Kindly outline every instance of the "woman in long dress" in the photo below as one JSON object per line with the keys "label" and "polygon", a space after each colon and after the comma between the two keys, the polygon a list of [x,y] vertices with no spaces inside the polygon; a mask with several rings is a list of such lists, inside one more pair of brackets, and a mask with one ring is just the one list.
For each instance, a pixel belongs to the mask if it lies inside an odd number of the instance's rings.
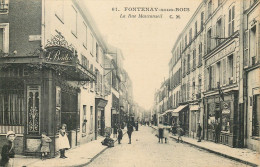
{"label": "woman in long dress", "polygon": [[62,124],[62,127],[59,132],[58,147],[60,151],[60,158],[68,158],[65,155],[65,150],[70,148],[70,146],[66,131],[67,124],[66,126],[66,124]]}

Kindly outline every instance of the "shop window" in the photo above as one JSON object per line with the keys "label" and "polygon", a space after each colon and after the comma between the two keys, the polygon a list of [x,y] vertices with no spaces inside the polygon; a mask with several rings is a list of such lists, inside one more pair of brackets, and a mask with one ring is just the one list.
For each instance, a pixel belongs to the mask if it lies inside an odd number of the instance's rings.
{"label": "shop window", "polygon": [[231,127],[230,124],[230,118],[231,112],[230,107],[230,103],[228,103],[224,102],[222,106],[223,110],[222,108],[222,118],[221,131],[224,131],[229,133],[231,129],[229,128]]}
{"label": "shop window", "polygon": [[9,51],[9,24],[7,23],[0,23],[0,55],[1,53],[1,52],[8,53]]}
{"label": "shop window", "polygon": [[24,98],[24,88],[22,83],[15,82],[19,84],[12,83],[6,84],[1,84],[0,87],[0,125],[23,125],[24,109],[25,109]]}
{"label": "shop window", "polygon": [[0,14],[7,14],[9,9],[9,0],[0,0]]}
{"label": "shop window", "polygon": [[233,6],[229,9],[228,24],[228,35],[230,36],[234,33],[234,29],[235,17],[235,6]]}
{"label": "shop window", "polygon": [[252,120],[252,136],[255,136],[260,137],[260,95],[254,95],[253,98],[253,105]]}

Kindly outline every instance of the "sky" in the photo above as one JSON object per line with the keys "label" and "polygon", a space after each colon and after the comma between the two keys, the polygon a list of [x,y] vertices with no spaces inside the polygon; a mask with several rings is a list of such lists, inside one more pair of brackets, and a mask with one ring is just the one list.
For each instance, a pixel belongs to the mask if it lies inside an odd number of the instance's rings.
{"label": "sky", "polygon": [[[124,68],[128,73],[133,83],[133,100],[146,109],[150,109],[154,102],[154,94],[156,89],[159,89],[162,82],[169,77],[169,69],[168,64],[172,55],[171,56],[171,51],[177,38],[201,2],[201,0],[84,0],[87,8],[102,35],[107,41],[110,44],[122,50],[123,55],[125,59],[123,63]],[[184,11],[155,11],[155,8],[164,9],[189,8],[188,10]],[[138,18],[139,14],[150,15],[162,15],[162,18]],[[151,11],[133,11],[134,9],[139,10],[135,7],[143,7]],[[136,18],[129,18],[129,14],[136,15]],[[180,15],[180,18],[176,19],[176,15]]]}

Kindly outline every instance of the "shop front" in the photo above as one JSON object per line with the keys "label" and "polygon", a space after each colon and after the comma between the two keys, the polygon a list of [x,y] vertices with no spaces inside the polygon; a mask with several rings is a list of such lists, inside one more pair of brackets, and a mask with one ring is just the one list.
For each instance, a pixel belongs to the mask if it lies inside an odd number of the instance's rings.
{"label": "shop front", "polygon": [[237,140],[239,131],[238,112],[238,101],[237,97],[238,95],[238,91],[230,91],[229,93],[225,94],[224,98],[224,102],[218,95],[207,97],[205,99],[206,108],[205,110],[207,117],[206,115],[205,119],[208,119],[203,122],[207,124],[207,129],[205,133],[206,137],[207,140],[222,144],[227,145],[231,147],[235,147],[239,146]]}
{"label": "shop front", "polygon": [[105,107],[107,104],[107,100],[106,100],[102,98],[95,98],[95,106],[96,112],[95,117],[96,115],[95,122],[95,136],[96,140],[98,135],[103,136],[105,135]]}
{"label": "shop front", "polygon": [[190,136],[193,138],[195,138],[197,134],[197,131],[198,123],[200,123],[200,112],[199,105],[197,104],[191,104],[189,105],[190,115]]}
{"label": "shop front", "polygon": [[189,131],[189,109],[187,104],[184,104],[179,106],[171,112],[172,118],[172,125],[174,122],[176,126],[180,125],[183,128],[185,135],[188,135]]}
{"label": "shop front", "polygon": [[3,117],[0,117],[0,133],[1,141],[8,130],[13,130],[17,135],[17,153],[32,154],[34,155],[40,152],[41,133],[45,131],[52,140],[50,147],[52,157],[58,150],[57,145],[58,131],[63,123],[67,124],[67,129],[69,133],[69,139],[71,147],[77,146],[79,123],[79,107],[80,85],[77,81],[85,81],[96,80],[94,75],[78,63],[77,56],[73,48],[68,45],[64,39],[60,34],[53,37],[54,39],[48,41],[44,49],[36,49],[30,56],[11,56],[0,58],[0,112]]}

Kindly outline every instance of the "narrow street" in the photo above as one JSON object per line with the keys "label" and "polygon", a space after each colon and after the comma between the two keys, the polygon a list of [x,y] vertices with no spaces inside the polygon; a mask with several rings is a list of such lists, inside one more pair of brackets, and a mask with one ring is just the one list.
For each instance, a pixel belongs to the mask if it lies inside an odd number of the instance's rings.
{"label": "narrow street", "polygon": [[132,135],[132,144],[128,144],[128,138],[127,134],[124,135],[123,140],[121,145],[115,144],[116,147],[110,148],[103,153],[92,162],[88,166],[95,167],[123,167],[152,167],[150,166],[158,167],[169,167],[176,166],[180,167],[185,166],[196,167],[194,166],[203,167],[214,166],[218,167],[223,166],[227,167],[236,166],[246,166],[246,165],[227,159],[205,151],[194,148],[188,145],[180,143],[176,143],[176,141],[170,139],[169,143],[158,143],[158,139],[155,135],[156,132],[151,127],[145,126],[139,126],[139,131],[134,131]]}

